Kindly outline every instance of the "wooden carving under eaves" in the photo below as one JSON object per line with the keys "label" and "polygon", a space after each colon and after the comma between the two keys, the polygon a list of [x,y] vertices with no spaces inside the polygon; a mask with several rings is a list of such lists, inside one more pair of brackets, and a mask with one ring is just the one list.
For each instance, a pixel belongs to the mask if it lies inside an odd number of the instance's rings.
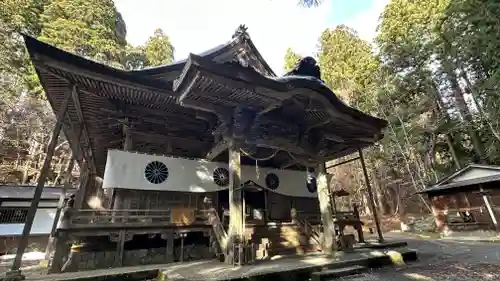
{"label": "wooden carving under eaves", "polygon": [[287,122],[283,120],[277,119],[267,116],[257,116],[257,111],[246,108],[235,108],[232,118],[232,122],[224,122],[224,134],[220,136],[222,140],[216,143],[207,155],[207,158],[212,159],[221,153],[227,146],[229,141],[239,147],[244,147],[252,153],[257,152],[257,147],[269,148],[286,151],[299,155],[303,155],[309,159],[317,157],[320,151],[320,144],[322,143],[316,130],[306,132],[311,136],[304,136],[305,131],[299,125]]}

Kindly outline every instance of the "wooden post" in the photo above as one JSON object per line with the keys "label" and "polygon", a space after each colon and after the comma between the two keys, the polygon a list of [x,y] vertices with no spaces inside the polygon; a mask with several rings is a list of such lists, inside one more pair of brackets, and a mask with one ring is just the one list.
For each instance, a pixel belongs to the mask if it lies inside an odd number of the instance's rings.
{"label": "wooden post", "polygon": [[490,197],[484,190],[481,184],[479,186],[482,197],[487,209],[493,225],[495,229],[496,232],[500,232],[500,227],[494,210],[492,206]]}
{"label": "wooden post", "polygon": [[180,257],[179,259],[181,263],[184,261],[184,240],[185,238],[184,233],[182,233],[180,239],[181,239],[180,243],[181,241],[180,250]]}
{"label": "wooden post", "polygon": [[84,161],[82,165],[80,167],[80,180],[78,189],[76,193],[74,209],[78,210],[83,208],[88,187],[88,181],[90,170],[88,169],[88,165],[87,161]]}
{"label": "wooden post", "polygon": [[54,240],[56,240],[55,251],[54,256],[51,263],[49,268],[48,273],[60,273],[62,269],[63,265],[63,260],[65,256],[69,254],[70,248],[70,242],[67,233],[62,233]]}
{"label": "wooden post", "polygon": [[320,208],[321,218],[323,226],[323,243],[322,248],[324,253],[330,254],[336,250],[335,235],[335,230],[331,205],[331,201],[330,192],[327,179],[326,171],[326,167],[324,163],[322,163],[316,168],[317,194]]}
{"label": "wooden post", "polygon": [[240,152],[239,147],[235,146],[232,142],[229,148],[229,219],[228,240],[227,249],[229,249],[228,261],[227,262],[231,264],[234,262],[235,256],[233,244],[242,242],[243,234],[243,217],[242,202],[241,177]]}
{"label": "wooden post", "polygon": [[126,234],[125,230],[120,230],[122,231],[119,231],[116,243],[117,243],[116,248],[115,258],[114,265],[115,267],[119,267],[123,266],[124,246],[124,245],[126,241]]}
{"label": "wooden post", "polygon": [[65,200],[68,187],[72,184],[68,181],[71,177],[71,173],[74,167],[75,160],[76,159],[72,158],[65,173],[63,180],[63,188],[59,200],[57,208],[52,226],[50,235],[46,249],[45,256],[45,261],[48,261],[50,258],[50,254],[53,248],[55,237],[56,232],[62,210],[65,204]]}
{"label": "wooden post", "polygon": [[371,210],[377,231],[379,242],[383,242],[384,240],[383,234],[380,225],[377,209],[375,205],[374,198],[370,183],[369,178],[367,171],[366,166],[361,148],[358,148],[359,155],[363,172],[368,193],[369,197],[369,206]]}
{"label": "wooden post", "polygon": [[264,204],[265,208],[264,213],[264,224],[267,224],[269,221],[269,212],[268,195],[268,190],[266,189],[263,190],[264,194]]}
{"label": "wooden post", "polygon": [[[48,146],[46,155],[39,177],[37,185],[35,189],[34,194],[27,216],[24,226],[20,243],[19,243],[15,258],[11,268],[11,272],[18,272],[20,277],[20,269],[23,255],[28,244],[28,240],[31,229],[33,225],[35,215],[40,201],[47,176],[50,170],[50,166],[63,124],[64,119],[71,96],[69,92],[64,99],[58,112],[56,118],[56,123]],[[73,91],[77,89],[74,86]],[[12,274],[9,275],[15,278]]]}
{"label": "wooden post", "polygon": [[[114,210],[124,209],[124,201],[123,190],[121,189],[113,189],[113,201],[112,205]],[[123,142],[123,149],[124,151],[128,151],[132,150],[133,146],[132,136],[131,133],[131,129],[128,125],[124,125],[123,128],[124,139]]]}
{"label": "wooden post", "polygon": [[165,262],[168,263],[174,262],[174,234],[172,231],[168,231],[170,232],[165,233],[162,238],[166,240],[166,247],[165,251],[166,255],[166,259]]}

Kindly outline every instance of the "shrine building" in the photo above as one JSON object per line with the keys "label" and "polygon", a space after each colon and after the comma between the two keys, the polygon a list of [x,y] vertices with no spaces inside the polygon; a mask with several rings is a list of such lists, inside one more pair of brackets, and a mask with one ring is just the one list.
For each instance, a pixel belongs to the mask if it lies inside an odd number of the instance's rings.
{"label": "shrine building", "polygon": [[[219,259],[230,264],[243,264],[277,255],[299,254],[315,251],[331,252],[350,245],[340,238],[347,221],[358,230],[358,240],[363,240],[359,215],[355,209],[350,212],[337,212],[332,204],[325,167],[325,162],[361,151],[379,140],[387,122],[346,105],[317,77],[300,74],[277,76],[259,53],[244,26],[240,26],[229,42],[207,51],[167,65],[132,71],[119,70],[64,51],[27,36],[25,42],[40,81],[57,118],[55,137],[62,131],[68,141],[81,172],[79,187],[73,207],[67,208],[55,235],[55,254],[51,266],[51,272],[71,271],[119,266],[205,259]],[[70,245],[81,244],[79,251],[70,253]],[[72,261],[67,255],[79,255]]]}

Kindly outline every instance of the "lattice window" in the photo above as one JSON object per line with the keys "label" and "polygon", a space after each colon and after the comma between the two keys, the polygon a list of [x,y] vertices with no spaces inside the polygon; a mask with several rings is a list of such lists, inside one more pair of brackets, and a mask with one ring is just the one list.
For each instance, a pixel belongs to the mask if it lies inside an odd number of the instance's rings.
{"label": "lattice window", "polygon": [[27,216],[28,212],[28,208],[1,208],[0,211],[0,224],[10,224],[25,223]]}

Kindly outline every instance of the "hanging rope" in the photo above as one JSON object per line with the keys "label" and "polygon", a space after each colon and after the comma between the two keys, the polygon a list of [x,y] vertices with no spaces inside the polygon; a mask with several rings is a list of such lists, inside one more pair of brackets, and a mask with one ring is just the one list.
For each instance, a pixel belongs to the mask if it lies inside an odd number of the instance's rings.
{"label": "hanging rope", "polygon": [[266,161],[271,159],[275,156],[276,156],[279,151],[277,148],[270,156],[269,156],[261,158],[257,158],[253,156],[249,153],[248,153],[243,149],[240,148],[240,151],[246,156],[252,159],[252,160],[259,161]]}
{"label": "hanging rope", "polygon": [[317,164],[317,163],[312,164],[310,163],[305,163],[307,162],[301,159],[299,159],[290,152],[288,152],[289,156],[296,162],[301,164],[307,168],[313,168],[318,165]]}
{"label": "hanging rope", "polygon": [[260,177],[258,162],[256,159],[255,163],[256,167],[255,166],[256,172],[256,179],[258,180]]}
{"label": "hanging rope", "polygon": [[258,162],[259,161],[266,161],[271,159],[275,156],[276,156],[279,151],[277,148],[271,155],[261,158],[257,158],[253,156],[249,153],[247,153],[244,149],[240,148],[240,151],[246,156],[250,158],[255,161],[256,169],[256,179],[259,179],[260,177]]}

